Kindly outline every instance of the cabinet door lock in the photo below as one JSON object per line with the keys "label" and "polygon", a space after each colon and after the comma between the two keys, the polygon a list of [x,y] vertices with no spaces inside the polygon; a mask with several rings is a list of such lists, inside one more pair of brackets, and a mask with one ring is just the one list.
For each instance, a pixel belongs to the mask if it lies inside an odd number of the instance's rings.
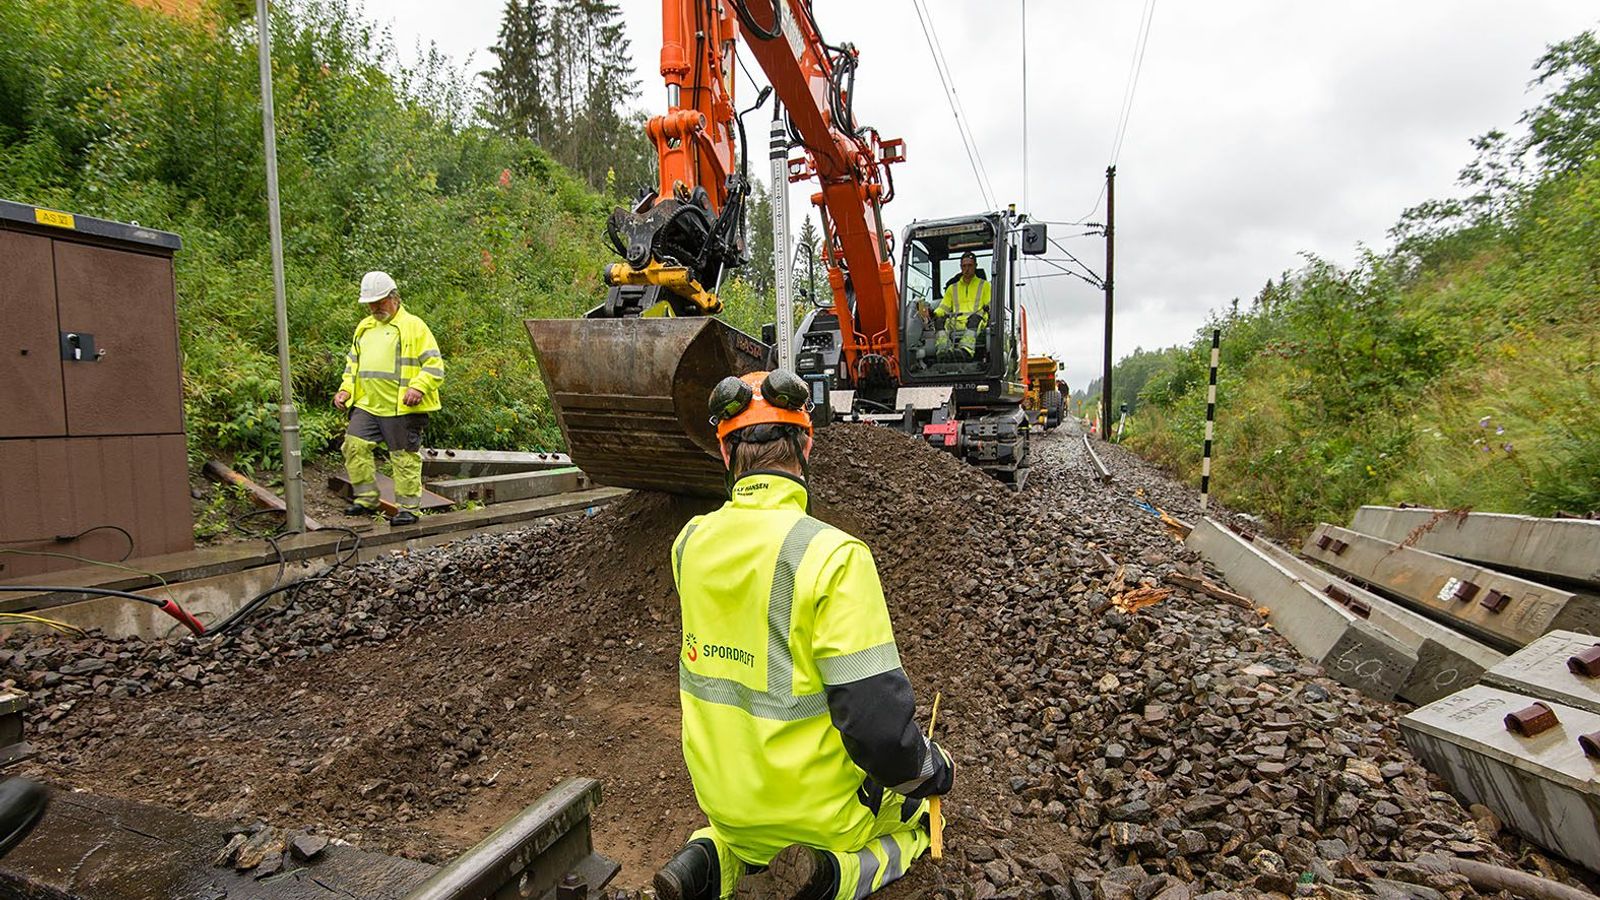
{"label": "cabinet door lock", "polygon": [[103,358],[106,351],[102,349],[96,350],[94,336],[88,333],[78,332],[60,332],[60,338],[61,360],[69,362],[96,362]]}

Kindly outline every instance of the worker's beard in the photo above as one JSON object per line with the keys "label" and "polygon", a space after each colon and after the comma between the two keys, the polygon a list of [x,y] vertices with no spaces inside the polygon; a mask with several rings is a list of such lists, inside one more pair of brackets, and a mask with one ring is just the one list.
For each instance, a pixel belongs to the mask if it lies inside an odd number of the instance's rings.
{"label": "worker's beard", "polygon": [[394,310],[385,311],[383,310],[378,310],[373,313],[375,319],[381,323],[388,323],[394,316]]}

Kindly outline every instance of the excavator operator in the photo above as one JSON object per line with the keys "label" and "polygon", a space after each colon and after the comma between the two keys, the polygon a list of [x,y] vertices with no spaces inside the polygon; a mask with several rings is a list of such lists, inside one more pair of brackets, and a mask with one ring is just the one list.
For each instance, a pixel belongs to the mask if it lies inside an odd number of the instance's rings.
{"label": "excavator operator", "polygon": [[941,361],[970,361],[974,358],[981,334],[987,327],[991,294],[989,282],[976,274],[976,256],[970,251],[963,254],[960,261],[960,277],[949,286],[934,313],[935,325],[942,328],[935,353]]}
{"label": "excavator operator", "polygon": [[930,844],[927,798],[950,791],[954,768],[949,755],[925,736],[915,722],[913,689],[901,663],[873,557],[863,542],[808,515],[807,474],[813,435],[806,382],[782,369],[722,379],[708,401],[728,476],[730,500],[717,510],[689,521],[673,544],[671,564],[681,603],[683,633],[679,661],[683,751],[699,805],[709,821],[654,877],[660,900],[714,900],[736,896],[748,900],[855,900],[897,879]]}

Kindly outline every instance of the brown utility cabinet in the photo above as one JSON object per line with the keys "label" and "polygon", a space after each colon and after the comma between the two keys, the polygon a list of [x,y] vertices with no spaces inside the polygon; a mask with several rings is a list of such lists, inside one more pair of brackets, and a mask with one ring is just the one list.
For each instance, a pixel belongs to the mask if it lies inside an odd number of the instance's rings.
{"label": "brown utility cabinet", "polygon": [[[0,386],[0,547],[56,552],[115,562],[128,550],[126,537],[107,527],[70,541],[56,540],[102,525],[116,525],[133,536],[132,557],[193,549],[193,525],[187,470],[173,256],[182,244],[175,234],[0,200]],[[82,565],[74,560],[0,553],[0,580],[18,579]]]}

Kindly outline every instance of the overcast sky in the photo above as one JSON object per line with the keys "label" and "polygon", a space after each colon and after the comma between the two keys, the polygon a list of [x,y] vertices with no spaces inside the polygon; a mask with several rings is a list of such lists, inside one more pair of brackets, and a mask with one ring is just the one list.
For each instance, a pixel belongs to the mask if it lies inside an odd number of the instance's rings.
{"label": "overcast sky", "polygon": [[[1385,246],[1387,230],[1405,207],[1451,192],[1455,175],[1472,157],[1468,139],[1493,127],[1509,128],[1533,99],[1525,87],[1543,47],[1597,25],[1593,0],[1346,0],[1340,3],[1243,0],[1204,3],[1157,1],[1117,170],[1115,355],[1187,341],[1212,309],[1252,296],[1267,279],[1298,265],[1302,250],[1349,262],[1360,243]],[[1138,0],[1091,3],[1039,0],[1027,3],[1028,203],[1023,204],[1023,0],[926,0],[996,199],[1046,220],[1104,219],[1099,197],[1145,6]],[[908,160],[896,168],[897,197],[884,214],[897,232],[911,220],[979,210],[984,204],[911,0],[815,0],[816,19],[829,42],[854,42],[861,50],[855,107],[859,119],[907,142]],[[367,0],[366,13],[389,25],[403,56],[429,41],[473,70],[489,67],[503,0]],[[1104,298],[1074,277],[1035,278],[1027,293],[1033,346],[1060,356],[1074,389],[1100,373]],[[648,110],[665,110],[659,72],[660,0],[621,0]],[[1104,241],[1058,225],[1051,233],[1099,273],[1104,266]],[[796,187],[791,203],[807,205],[811,187]]]}

